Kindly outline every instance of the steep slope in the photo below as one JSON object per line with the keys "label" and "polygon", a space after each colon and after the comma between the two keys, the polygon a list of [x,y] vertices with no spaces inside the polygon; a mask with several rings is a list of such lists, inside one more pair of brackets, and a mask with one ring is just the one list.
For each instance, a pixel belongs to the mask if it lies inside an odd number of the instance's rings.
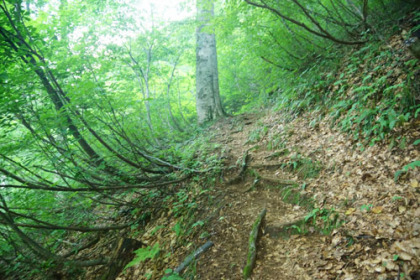
{"label": "steep slope", "polygon": [[[213,235],[211,239],[215,242],[214,248],[199,261],[197,268],[197,279],[241,279],[241,270],[244,265],[250,228],[254,220],[263,208],[267,209],[265,232],[259,244],[258,258],[253,279],[392,279],[400,272],[414,279],[419,271],[420,237],[420,210],[418,197],[420,176],[419,172],[408,172],[397,184],[394,180],[394,174],[404,166],[419,157],[419,150],[412,144],[420,135],[418,129],[419,121],[407,125],[404,135],[408,144],[405,149],[394,148],[390,150],[384,144],[371,147],[362,152],[354,148],[354,144],[346,135],[331,129],[329,120],[323,120],[314,127],[309,122],[316,116],[308,114],[289,123],[284,122],[281,115],[269,114],[262,119],[254,120],[249,118],[233,119],[219,127],[217,131],[224,138],[216,137],[214,141],[227,143],[232,161],[242,158],[243,154],[251,147],[247,179],[240,183],[229,186],[221,184],[220,191],[226,193],[222,210],[208,230]],[[300,195],[298,200],[295,196],[285,197],[285,185],[277,182],[292,180],[297,183]],[[312,163],[303,168],[295,168],[294,172],[287,167],[305,160]],[[283,141],[280,149],[267,150],[267,146],[272,147],[272,142],[280,137]],[[259,141],[250,144],[250,136],[256,135],[255,131],[261,131]],[[289,151],[289,155],[274,157],[277,152],[284,152],[284,148]],[[234,121],[236,127],[244,127],[240,133],[230,128]],[[295,222],[305,217],[312,217],[303,225]],[[256,177],[260,174],[260,182],[250,191]],[[309,174],[319,169],[317,176],[306,176],[302,173]],[[304,202],[313,197],[313,205]],[[288,232],[292,234],[289,238],[284,239]],[[316,224],[310,223],[315,216]]]}
{"label": "steep slope", "polygon": [[[242,272],[247,256],[249,235],[253,223],[263,209],[267,210],[263,233],[258,245],[257,262],[251,279],[420,279],[420,173],[418,168],[419,158],[420,122],[418,118],[419,61],[412,58],[404,47],[402,35],[394,35],[386,44],[360,48],[343,60],[342,66],[337,73],[321,73],[320,77],[326,78],[307,90],[312,94],[302,100],[289,100],[290,108],[256,114],[245,114],[220,120],[205,131],[203,138],[211,148],[196,155],[198,161],[212,161],[218,164],[215,172],[195,177],[190,183],[191,187],[173,200],[173,205],[168,211],[162,210],[159,215],[148,224],[138,238],[150,248],[159,244],[161,253],[128,269],[118,279],[161,279],[172,268],[176,267],[188,255],[208,240],[214,241],[214,246],[188,268],[182,276],[186,279],[243,279]],[[162,279],[177,279],[175,275]],[[320,95],[325,100],[315,101]]]}

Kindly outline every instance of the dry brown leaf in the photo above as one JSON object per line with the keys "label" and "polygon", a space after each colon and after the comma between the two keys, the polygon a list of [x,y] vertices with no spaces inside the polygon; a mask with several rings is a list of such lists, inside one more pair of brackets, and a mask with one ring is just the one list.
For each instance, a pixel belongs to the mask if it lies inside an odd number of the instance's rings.
{"label": "dry brown leaf", "polygon": [[385,266],[387,270],[391,271],[394,270],[398,270],[398,265],[396,265],[393,261],[389,260],[385,260],[387,261],[384,261]]}
{"label": "dry brown leaf", "polygon": [[331,262],[327,264],[323,269],[328,270],[332,269],[333,268],[333,264]]}
{"label": "dry brown leaf", "polygon": [[334,236],[331,242],[332,246],[335,247],[341,242],[341,236],[337,235],[335,236]]}
{"label": "dry brown leaf", "polygon": [[382,213],[383,209],[383,207],[381,206],[375,206],[377,207],[373,207],[371,210],[373,213],[378,214]]}
{"label": "dry brown leaf", "polygon": [[398,255],[400,259],[407,261],[410,261],[413,257],[409,254],[405,252],[400,252]]}
{"label": "dry brown leaf", "polygon": [[385,267],[381,265],[382,266],[379,266],[375,267],[375,271],[379,273],[381,273],[385,272]]}
{"label": "dry brown leaf", "polygon": [[350,215],[354,213],[356,210],[355,208],[349,208],[345,213],[346,215]]}
{"label": "dry brown leaf", "polygon": [[406,212],[406,207],[402,206],[399,206],[398,209],[399,213],[403,213]]}

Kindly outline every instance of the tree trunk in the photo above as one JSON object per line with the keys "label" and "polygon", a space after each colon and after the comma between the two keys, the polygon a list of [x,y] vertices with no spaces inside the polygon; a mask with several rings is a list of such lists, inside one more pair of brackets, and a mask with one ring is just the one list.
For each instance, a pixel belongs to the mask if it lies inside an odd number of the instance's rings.
{"label": "tree trunk", "polygon": [[117,243],[117,245],[111,257],[110,262],[105,268],[105,272],[97,279],[104,280],[111,280],[116,279],[121,272],[124,268],[135,256],[134,251],[145,245],[142,242],[134,239],[126,238],[120,238]]}
{"label": "tree trunk", "polygon": [[214,7],[213,0],[197,0],[197,17],[199,24],[196,33],[197,46],[196,49],[196,105],[199,124],[221,117],[225,115],[220,98],[218,78],[216,42],[214,31],[209,25],[210,20],[214,15]]}

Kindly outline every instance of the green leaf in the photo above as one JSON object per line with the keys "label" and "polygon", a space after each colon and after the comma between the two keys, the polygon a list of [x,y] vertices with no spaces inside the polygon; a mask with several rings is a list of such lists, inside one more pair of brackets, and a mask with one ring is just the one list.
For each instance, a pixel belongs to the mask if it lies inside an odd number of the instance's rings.
{"label": "green leaf", "polygon": [[[185,279],[181,277],[177,274],[169,274],[171,275],[167,275],[163,276],[162,280],[183,280]],[[167,269],[166,271],[165,269],[165,273],[167,271],[172,271],[171,269]]]}
{"label": "green leaf", "polygon": [[363,205],[359,208],[363,211],[364,209],[366,211],[370,211],[370,209],[374,206],[371,204],[367,204],[369,205]]}
{"label": "green leaf", "polygon": [[141,248],[133,252],[136,254],[136,257],[130,262],[126,265],[124,269],[134,266],[148,259],[152,259],[156,256],[157,256],[160,251],[159,244],[157,243],[152,247],[148,246],[147,248]]}
{"label": "green leaf", "polygon": [[192,225],[192,229],[193,228],[197,226],[203,226],[204,224],[204,222],[200,220],[201,221],[198,221]]}
{"label": "green leaf", "polygon": [[400,176],[404,173],[405,173],[411,169],[413,169],[413,170],[418,167],[420,167],[420,161],[418,160],[416,161],[414,161],[404,166],[403,167],[402,169],[397,171],[394,176],[394,181],[397,182]]}
{"label": "green leaf", "polygon": [[178,237],[179,236],[182,234],[182,228],[180,223],[178,222],[173,228],[173,229]]}

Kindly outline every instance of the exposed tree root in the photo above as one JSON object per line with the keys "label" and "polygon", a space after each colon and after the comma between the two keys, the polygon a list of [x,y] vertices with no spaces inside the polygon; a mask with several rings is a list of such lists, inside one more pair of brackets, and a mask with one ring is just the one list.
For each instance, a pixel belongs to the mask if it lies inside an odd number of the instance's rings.
{"label": "exposed tree root", "polygon": [[278,168],[283,166],[283,163],[279,163],[277,164],[261,164],[251,165],[248,167],[253,168],[264,168],[268,169],[273,168]]}
{"label": "exposed tree root", "polygon": [[207,241],[207,242],[190,255],[186,257],[184,261],[175,269],[174,268],[174,273],[181,273],[193,260],[197,259],[197,258],[215,244],[211,241]]}
{"label": "exposed tree root", "polygon": [[247,149],[242,158],[241,170],[240,171],[238,175],[234,178],[228,181],[227,184],[230,185],[235,184],[241,182],[244,178],[245,172],[248,166],[247,164],[249,160],[250,156],[249,155],[249,150],[251,149]]}
{"label": "exposed tree root", "polygon": [[270,183],[273,183],[284,186],[295,185],[299,184],[295,181],[290,180],[282,179],[271,177],[263,176],[259,176],[259,180],[262,181],[266,181]]}
{"label": "exposed tree root", "polygon": [[249,240],[249,250],[248,252],[246,265],[243,270],[243,277],[245,280],[249,278],[255,265],[256,260],[257,248],[257,242],[260,235],[261,229],[267,210],[265,208],[259,215],[253,225]]}

